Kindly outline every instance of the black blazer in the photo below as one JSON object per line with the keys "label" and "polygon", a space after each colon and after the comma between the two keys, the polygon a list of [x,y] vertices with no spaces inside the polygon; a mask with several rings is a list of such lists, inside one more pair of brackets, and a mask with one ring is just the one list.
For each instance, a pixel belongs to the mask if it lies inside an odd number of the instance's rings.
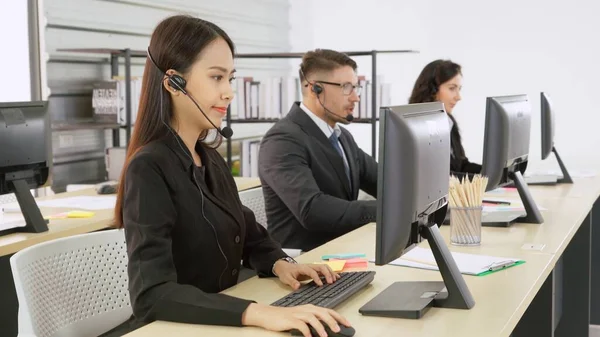
{"label": "black blazer", "polygon": [[453,116],[449,113],[449,117],[453,123],[452,125],[450,137],[451,137],[451,153],[450,170],[452,174],[459,176],[463,176],[466,174],[477,174],[481,173],[482,165],[470,162],[466,156],[462,142],[459,128],[457,123]]}
{"label": "black blazer", "polygon": [[251,301],[237,298],[217,293],[236,284],[241,261],[258,271],[259,276],[272,276],[272,267],[277,260],[286,256],[280,245],[270,238],[264,227],[257,223],[253,213],[241,204],[236,185],[223,159],[216,150],[204,148],[199,142],[195,150],[200,154],[205,170],[205,178],[200,174],[183,142],[178,136],[170,135],[164,139],[150,143],[134,155],[126,171],[124,182],[123,216],[129,261],[128,265],[129,291],[135,319],[144,323],[156,320],[163,320],[189,323],[240,326],[242,315]]}
{"label": "black blazer", "polygon": [[341,128],[340,142],[348,160],[353,186],[349,186],[343,160],[322,131],[300,107],[296,101],[287,116],[275,124],[262,139],[259,152],[259,173],[263,188],[268,230],[272,237],[281,243],[282,247],[310,250],[376,219],[376,201],[357,200],[359,188],[376,198],[377,192],[377,163],[372,157],[366,154],[358,147],[350,133],[346,129]]}

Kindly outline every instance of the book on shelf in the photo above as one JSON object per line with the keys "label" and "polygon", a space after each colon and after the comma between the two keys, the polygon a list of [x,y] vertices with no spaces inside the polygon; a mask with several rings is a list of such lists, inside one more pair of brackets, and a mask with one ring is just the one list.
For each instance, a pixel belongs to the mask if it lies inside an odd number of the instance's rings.
{"label": "book on shelf", "polygon": [[[373,103],[372,90],[373,86],[371,80],[365,76],[359,76],[359,83],[362,87],[362,89],[358,106],[358,114],[355,113],[355,118],[362,119],[369,119],[373,117],[373,112],[372,101]],[[377,91],[375,117],[379,119],[380,107],[391,105],[391,84],[384,82],[382,75],[377,75]]]}
{"label": "book on shelf", "polygon": [[277,119],[285,116],[293,103],[301,99],[300,83],[298,77],[267,77],[258,79],[253,77],[241,77],[236,79],[233,85],[235,94],[230,106],[231,112],[231,117],[238,120],[261,119]]}
{"label": "book on shelf", "polygon": [[240,176],[245,177],[259,177],[258,173],[259,153],[261,138],[255,138],[251,139],[242,140],[241,149]]}
{"label": "book on shelf", "polygon": [[[280,119],[286,115],[294,102],[302,100],[301,84],[298,77],[282,76],[261,78],[251,77],[238,77],[233,84],[235,95],[230,106],[231,118],[235,120],[257,120]],[[362,88],[359,102],[356,107],[355,118],[368,119],[373,115],[372,108],[372,82],[367,76],[361,75],[357,77]],[[384,83],[382,77],[378,75],[377,104],[376,117],[379,117],[379,107],[389,105],[391,101],[390,83]]]}
{"label": "book on shelf", "polygon": [[[126,87],[124,78],[115,77],[114,79],[94,83],[92,94],[92,105],[94,121],[104,123],[114,123],[122,125],[127,125],[126,112]],[[141,78],[135,77],[131,79],[131,124],[133,124],[137,116],[141,91]]]}

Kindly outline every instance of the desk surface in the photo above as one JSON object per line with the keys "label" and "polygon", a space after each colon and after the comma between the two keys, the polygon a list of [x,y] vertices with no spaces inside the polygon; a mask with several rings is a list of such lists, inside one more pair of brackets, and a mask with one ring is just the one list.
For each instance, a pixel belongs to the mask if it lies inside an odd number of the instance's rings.
{"label": "desk surface", "polygon": [[[545,219],[545,224],[515,224],[509,228],[495,228],[483,227],[482,232],[482,245],[477,247],[460,247],[448,245],[451,251],[525,259],[526,264],[481,277],[463,275],[476,303],[475,308],[464,310],[433,308],[420,320],[384,318],[362,316],[357,310],[395,281],[442,280],[439,272],[387,265],[382,267],[369,264],[369,269],[377,272],[374,283],[335,309],[351,320],[359,335],[380,336],[389,336],[391,331],[411,336],[509,336],[532,300],[554,267],[558,259],[590,210],[600,191],[600,179],[590,179],[585,186],[558,187],[562,191],[551,193],[536,192],[536,202],[548,210],[542,212]],[[274,333],[255,328],[238,328],[185,324],[157,321],[126,335],[132,337],[173,335],[180,336],[290,336],[286,333]],[[375,251],[375,224],[369,224],[297,258],[300,262],[309,263],[319,260],[323,254],[363,251],[372,259]],[[286,295],[290,290],[274,279],[260,279],[255,277],[225,291],[224,293],[268,304]],[[528,243],[540,243],[545,246],[541,250],[530,250],[521,248]],[[449,226],[442,226],[441,231],[445,241],[449,242]],[[568,194],[579,188],[578,196],[570,198],[560,196],[564,191]]]}
{"label": "desk surface", "polygon": [[[61,219],[51,220],[49,226],[49,231],[42,233],[17,233],[0,236],[0,256],[8,255],[33,245],[51,240],[95,231],[107,228],[112,224],[114,213],[114,209],[96,211],[94,216],[90,218],[74,219]],[[90,195],[97,196],[94,188],[64,193],[42,198],[38,200],[47,200],[66,197]],[[236,177],[235,180],[239,191],[260,186],[260,180],[257,178],[242,178]],[[40,207],[41,212],[45,216],[67,211],[72,209],[58,208],[52,208]]]}
{"label": "desk surface", "polygon": [[[358,335],[379,336],[390,336],[390,331],[397,331],[400,335],[415,336],[481,336],[484,331],[487,336],[508,336],[550,272],[555,262],[552,254],[537,254],[483,245],[469,248],[449,247],[454,251],[468,252],[494,255],[501,251],[509,257],[519,257],[527,259],[525,264],[482,277],[464,276],[476,302],[475,308],[468,310],[443,309],[433,308],[421,319],[417,320],[384,318],[363,316],[357,312],[359,308],[395,281],[438,281],[442,279],[438,272],[393,266],[389,265],[379,267],[369,263],[369,269],[378,272],[372,284],[335,309],[348,318],[356,329]],[[238,328],[183,324],[159,321],[150,324],[127,335],[128,337],[159,336],[171,335],[178,336],[284,336],[289,334],[268,332],[258,328]],[[374,257],[375,226],[370,224],[303,255],[297,260],[307,263],[318,261],[322,254],[364,251],[370,258]],[[255,277],[224,292],[228,294],[268,304],[287,294],[290,290],[274,279],[259,279]],[[449,232],[448,227],[444,226],[442,232],[447,242]]]}
{"label": "desk surface", "polygon": [[[534,199],[541,198],[555,197],[558,198],[579,198],[589,196],[596,196],[600,195],[600,173],[592,177],[579,177],[573,178],[575,184],[560,184],[543,186],[545,185],[528,185],[530,191]],[[490,196],[495,195],[493,192]]]}

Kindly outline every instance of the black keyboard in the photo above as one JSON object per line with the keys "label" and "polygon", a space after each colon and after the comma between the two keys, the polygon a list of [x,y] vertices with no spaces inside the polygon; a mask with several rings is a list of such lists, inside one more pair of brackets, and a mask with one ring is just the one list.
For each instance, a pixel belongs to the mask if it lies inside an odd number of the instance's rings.
{"label": "black keyboard", "polygon": [[323,277],[323,286],[319,287],[313,281],[303,285],[299,289],[272,303],[273,306],[288,307],[310,304],[331,309],[333,308],[372,282],[375,275],[375,271],[361,271],[359,272],[349,272],[339,273],[340,279],[331,284],[327,284]]}

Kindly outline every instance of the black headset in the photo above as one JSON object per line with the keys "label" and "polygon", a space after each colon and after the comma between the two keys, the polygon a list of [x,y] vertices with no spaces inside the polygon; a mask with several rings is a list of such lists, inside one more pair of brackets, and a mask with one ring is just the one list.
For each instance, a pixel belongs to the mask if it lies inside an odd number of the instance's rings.
{"label": "black headset", "polygon": [[320,95],[323,91],[323,87],[319,84],[314,83],[313,85],[312,83],[312,91],[316,93],[316,95]]}
{"label": "black headset", "polygon": [[171,74],[173,75],[166,74],[168,78],[168,82],[169,86],[176,90],[178,90],[185,94],[187,94],[185,87],[187,82],[186,81],[183,77],[177,74]]}
{"label": "black headset", "polygon": [[150,60],[158,70],[165,74],[166,77],[167,75],[168,81],[168,85],[172,88],[176,90],[180,91],[184,94],[187,95],[187,91],[185,89],[187,83],[185,79],[181,76],[177,74],[169,74],[164,71],[160,68],[150,52],[149,48],[148,47],[147,53]]}

